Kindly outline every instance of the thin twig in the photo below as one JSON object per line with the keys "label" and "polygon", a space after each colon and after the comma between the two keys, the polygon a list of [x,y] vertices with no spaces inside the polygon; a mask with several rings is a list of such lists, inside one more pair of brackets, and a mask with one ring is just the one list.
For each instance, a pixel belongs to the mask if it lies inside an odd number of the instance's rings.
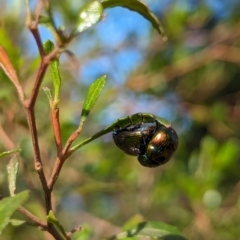
{"label": "thin twig", "polygon": [[69,148],[70,148],[72,144],[81,132],[83,127],[83,125],[85,121],[85,120],[81,121],[80,120],[80,124],[77,130],[71,135],[67,141],[67,142],[63,150],[62,155],[66,156],[68,154]]}
{"label": "thin twig", "polygon": [[78,136],[80,134],[81,130],[80,131],[78,130],[73,133],[71,135],[67,141],[67,142],[63,150],[63,155],[67,155],[66,154],[71,146],[72,144]]}
{"label": "thin twig", "polygon": [[34,162],[35,168],[39,176],[45,195],[45,196],[46,211],[48,215],[48,212],[52,209],[51,204],[51,195],[47,186],[47,183],[45,175],[42,164],[41,158],[39,145],[38,141],[38,137],[36,125],[35,116],[34,110],[27,108],[26,107],[27,113],[27,117],[29,128],[31,135],[32,139],[32,143],[34,152]]}
{"label": "thin twig", "polygon": [[34,154],[35,168],[38,173],[45,195],[46,212],[48,213],[52,208],[51,203],[51,192],[48,188],[46,179],[42,164],[42,162],[40,154],[40,150],[38,141],[38,137],[36,125],[35,114],[34,109],[39,90],[45,74],[51,60],[60,52],[59,48],[55,48],[50,54],[45,56],[44,54],[42,45],[41,40],[39,34],[33,34],[39,32],[34,30],[35,29],[30,28],[30,29],[34,36],[38,46],[40,54],[42,58],[41,64],[38,70],[38,72],[31,95],[30,99],[26,100],[25,99],[24,105],[27,111],[27,115],[28,123],[32,139],[33,148],[34,150]]}
{"label": "thin twig", "polygon": [[38,25],[40,14],[41,16],[41,13],[43,5],[43,0],[39,0],[38,2],[37,0],[37,4],[35,10],[35,21]]}
{"label": "thin twig", "polygon": [[28,0],[25,0],[27,11],[27,13],[26,24],[33,35],[38,47],[39,52],[41,57],[43,58],[45,54],[44,51],[41,39],[39,34],[38,27],[39,16],[40,16],[42,8],[42,2],[41,0],[37,1],[37,6],[36,6],[34,19],[32,19],[31,9],[30,11],[30,9]]}
{"label": "thin twig", "polygon": [[48,232],[52,234],[56,240],[64,240],[68,239],[66,240],[72,240],[68,237],[67,232],[64,237],[63,237],[61,233],[57,231],[53,224],[49,223],[48,224]]}
{"label": "thin twig", "polygon": [[59,175],[64,162],[66,158],[60,157],[58,156],[55,161],[54,167],[52,171],[51,175],[48,181],[48,188],[51,192],[55,183],[58,178]]}
{"label": "thin twig", "polygon": [[57,150],[58,155],[60,155],[62,151],[62,146],[61,129],[59,119],[59,109],[57,108],[58,109],[53,109],[51,110],[52,126],[53,127],[55,143]]}
{"label": "thin twig", "polygon": [[[240,33],[240,21],[231,30],[225,26],[225,33],[220,35],[219,36],[218,29],[220,27],[217,27],[211,31],[210,36],[211,44],[199,51],[195,53],[183,58],[178,60],[170,65],[163,67],[160,72],[160,76],[156,79],[153,74],[144,74],[140,76],[132,78],[127,83],[129,87],[135,89],[133,90],[142,91],[149,88],[149,87],[153,88],[159,84],[159,78],[163,79],[167,81],[171,81],[180,77],[201,67],[214,61],[221,61],[230,62],[240,66],[240,59],[239,55],[240,51],[240,48],[235,47],[233,43],[230,47],[229,43],[235,41],[235,39],[239,39]],[[156,46],[154,46],[154,52],[156,52]],[[146,78],[149,81],[145,81]]]}
{"label": "thin twig", "polygon": [[62,167],[65,161],[73,152],[70,152],[69,149],[74,140],[77,138],[81,131],[81,129],[78,129],[71,135],[67,141],[67,142],[61,154],[59,155],[58,156],[55,162],[53,170],[50,178],[49,179],[48,184],[48,188],[51,189],[52,189],[60,173]]}
{"label": "thin twig", "polygon": [[[34,109],[35,105],[38,95],[40,87],[47,69],[51,60],[59,55],[61,51],[60,47],[56,47],[51,53],[47,55],[45,54],[41,38],[38,29],[38,22],[42,7],[42,0],[38,0],[37,6],[35,10],[35,19],[33,20],[32,18],[28,0],[26,0],[27,16],[26,23],[34,38],[38,47],[39,52],[41,57],[41,62],[33,88],[31,94],[30,98],[24,101],[23,104],[26,110],[29,129],[30,131],[34,153],[34,162],[35,168],[39,176],[44,192],[45,197],[46,213],[48,214],[52,207],[51,195],[52,189],[48,187],[43,167],[42,162],[38,140],[38,136]],[[49,223],[47,225],[47,230],[54,238],[58,240],[64,239],[54,226],[53,224]],[[59,140],[60,130],[60,125],[57,130],[55,130],[59,132],[55,135],[58,138],[57,141]],[[60,145],[58,145],[58,151],[60,154]],[[70,239],[66,234],[65,238]],[[56,180],[58,175],[55,175]],[[59,168],[59,172],[62,167]],[[58,118],[58,115],[55,116]]]}
{"label": "thin twig", "polygon": [[53,170],[50,178],[49,179],[48,184],[48,188],[51,189],[52,189],[60,173],[62,167],[65,161],[73,152],[71,151],[69,151],[69,149],[74,140],[76,139],[81,132],[82,130],[82,124],[75,132],[71,134],[71,135],[67,141],[67,142],[64,148],[61,153],[62,154],[59,154],[55,162]]}
{"label": "thin twig", "polygon": [[21,207],[18,208],[18,210],[31,220],[33,221],[35,225],[40,226],[43,230],[47,230],[48,228],[47,224],[34,215],[26,209],[25,208],[21,206]]}
{"label": "thin twig", "polygon": [[34,37],[38,47],[41,58],[41,62],[35,82],[32,91],[30,99],[24,100],[24,106],[26,110],[29,129],[30,131],[34,153],[34,162],[35,168],[39,176],[44,192],[45,198],[46,210],[47,214],[52,209],[51,204],[51,193],[48,188],[46,179],[43,167],[41,158],[36,124],[34,108],[41,84],[43,79],[49,63],[48,59],[46,59],[41,39],[39,34],[38,27],[38,18],[40,14],[41,8],[41,3],[38,2],[38,5],[36,9],[37,14],[36,19],[32,20],[30,10],[27,1],[26,5],[28,10],[27,15],[27,24]]}
{"label": "thin twig", "polygon": [[27,103],[26,105],[28,109],[33,109],[35,105],[39,90],[40,87],[44,76],[48,66],[48,64],[46,64],[42,59],[41,63],[40,68],[39,68],[35,83],[34,82],[34,86],[31,94],[30,100],[26,101]]}
{"label": "thin twig", "polygon": [[29,28],[33,35],[37,44],[39,51],[41,57],[44,57],[45,54],[42,43],[38,29],[35,25],[37,23],[33,23],[35,24],[32,24]]}
{"label": "thin twig", "polygon": [[82,229],[81,225],[77,227],[68,232],[67,231],[67,236],[70,237],[71,237],[71,236],[73,233],[81,231]]}

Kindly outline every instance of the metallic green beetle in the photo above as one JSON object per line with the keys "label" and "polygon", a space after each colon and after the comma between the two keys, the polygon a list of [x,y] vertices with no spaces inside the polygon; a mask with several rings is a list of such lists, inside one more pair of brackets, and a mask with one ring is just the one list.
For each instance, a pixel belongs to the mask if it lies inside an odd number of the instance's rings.
{"label": "metallic green beetle", "polygon": [[145,167],[156,167],[165,163],[170,160],[173,154],[176,150],[178,145],[178,138],[177,134],[168,121],[150,113],[137,113],[130,116],[123,118],[119,119],[100,131],[71,148],[69,151],[70,154],[90,142],[108,133],[113,132],[113,138],[116,145],[127,154],[138,157],[138,161]]}
{"label": "metallic green beetle", "polygon": [[165,163],[169,161],[178,147],[178,138],[177,134],[173,128],[169,127],[168,128],[164,126],[159,126],[158,130],[155,133],[150,140],[146,145],[145,149],[138,157],[138,161],[139,161],[141,165],[148,167],[156,167]]}
{"label": "metallic green beetle", "polygon": [[138,113],[133,115],[126,118],[120,119],[117,121],[119,125],[115,125],[115,129],[113,132],[113,138],[116,145],[122,150],[129,155],[138,156],[138,160],[140,164],[146,167],[156,167],[165,163],[170,160],[173,154],[176,150],[178,145],[178,137],[175,131],[166,120],[158,117],[152,114],[142,113]]}
{"label": "metallic green beetle", "polygon": [[137,156],[143,152],[145,144],[149,141],[155,132],[156,130],[156,123],[142,123],[131,126],[132,125],[122,129],[123,128],[116,128],[113,132],[113,139],[116,145],[122,150],[126,153],[133,156]]}

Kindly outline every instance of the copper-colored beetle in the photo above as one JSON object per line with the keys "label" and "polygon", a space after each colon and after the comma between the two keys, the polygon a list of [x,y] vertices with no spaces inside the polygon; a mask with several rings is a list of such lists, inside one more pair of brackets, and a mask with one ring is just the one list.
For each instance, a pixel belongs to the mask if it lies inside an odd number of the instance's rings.
{"label": "copper-colored beetle", "polygon": [[[120,126],[115,128],[113,134],[113,138],[116,145],[127,154],[134,156],[138,156],[138,160],[140,164],[146,167],[156,167],[165,163],[170,160],[170,159],[176,150],[178,145],[178,138],[177,134],[167,121],[152,114],[144,114],[138,113],[138,117],[143,120],[137,123],[135,121],[134,124],[131,121],[131,116],[129,116],[129,124],[122,128]],[[132,116],[136,116],[136,114]]]}

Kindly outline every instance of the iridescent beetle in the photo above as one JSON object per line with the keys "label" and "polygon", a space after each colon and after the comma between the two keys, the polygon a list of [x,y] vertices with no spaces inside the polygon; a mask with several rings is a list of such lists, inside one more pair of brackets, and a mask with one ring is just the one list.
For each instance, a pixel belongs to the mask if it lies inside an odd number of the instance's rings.
{"label": "iridescent beetle", "polygon": [[146,113],[139,113],[120,119],[116,122],[115,128],[113,132],[113,138],[116,145],[127,154],[134,156],[138,156],[138,160],[140,164],[146,167],[156,167],[165,163],[170,160],[170,159],[176,150],[178,145],[178,137],[175,131],[166,120],[152,114]]}

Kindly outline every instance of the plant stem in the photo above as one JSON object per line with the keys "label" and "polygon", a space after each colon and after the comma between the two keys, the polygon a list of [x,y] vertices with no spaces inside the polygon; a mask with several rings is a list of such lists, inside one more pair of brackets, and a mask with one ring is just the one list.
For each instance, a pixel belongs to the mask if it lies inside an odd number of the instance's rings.
{"label": "plant stem", "polygon": [[[35,19],[32,19],[32,16],[28,0],[25,0],[26,4],[27,12],[26,24],[29,28],[35,40],[38,47],[39,53],[41,57],[41,62],[33,88],[29,99],[22,101],[25,108],[31,137],[34,154],[34,165],[37,172],[39,176],[44,193],[45,198],[46,214],[48,215],[49,211],[52,210],[52,204],[51,197],[52,187],[48,187],[47,181],[45,175],[42,162],[38,140],[38,136],[36,124],[35,114],[34,110],[40,87],[47,69],[51,60],[59,55],[61,51],[60,47],[56,47],[51,53],[47,55],[45,54],[41,38],[38,29],[38,22],[42,7],[43,0],[38,0],[35,15]],[[71,239],[66,234],[64,238],[51,223],[47,223],[47,227],[46,229],[56,240]],[[58,152],[60,152],[60,148],[61,144],[58,142],[60,134],[60,126],[55,126],[54,132],[56,137],[58,138],[56,144],[58,147]],[[56,181],[61,168],[60,166],[58,173],[54,175],[55,177],[53,183]],[[32,219],[36,219],[26,211],[24,212]],[[56,116],[58,121],[58,112]],[[55,166],[58,166],[56,160]],[[44,223],[43,225],[45,228],[46,226]],[[57,121],[58,125],[60,123]],[[50,185],[53,186],[53,184]]]}
{"label": "plant stem", "polygon": [[35,114],[33,109],[26,107],[27,111],[27,117],[29,129],[31,134],[32,142],[34,153],[34,166],[39,176],[45,195],[45,199],[46,209],[47,214],[52,209],[51,204],[51,195],[47,186],[47,183],[45,175],[42,164],[39,145],[38,140],[37,128],[36,127]]}
{"label": "plant stem", "polygon": [[37,217],[30,212],[28,210],[21,206],[22,207],[20,207],[17,209],[27,217],[32,220],[35,225],[40,226],[43,230],[47,230],[47,224],[42,221]]}
{"label": "plant stem", "polygon": [[56,109],[52,109],[51,111],[52,125],[54,133],[55,144],[56,146],[58,155],[60,155],[62,150],[62,146],[61,129],[59,119],[59,110],[58,108]]}

